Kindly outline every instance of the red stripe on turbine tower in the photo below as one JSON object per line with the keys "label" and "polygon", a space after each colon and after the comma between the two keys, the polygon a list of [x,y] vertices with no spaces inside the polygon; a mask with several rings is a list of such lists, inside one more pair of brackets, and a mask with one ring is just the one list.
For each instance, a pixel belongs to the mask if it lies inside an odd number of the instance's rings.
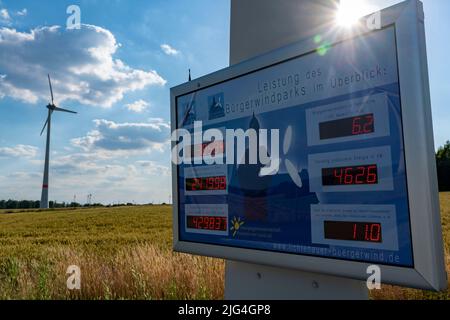
{"label": "red stripe on turbine tower", "polygon": [[48,185],[45,185],[44,183],[43,188],[48,189]]}

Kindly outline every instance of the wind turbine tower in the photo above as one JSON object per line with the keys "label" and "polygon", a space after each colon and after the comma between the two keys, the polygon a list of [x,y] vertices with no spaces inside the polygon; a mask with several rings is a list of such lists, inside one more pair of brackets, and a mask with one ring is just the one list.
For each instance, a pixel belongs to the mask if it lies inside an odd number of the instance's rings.
{"label": "wind turbine tower", "polygon": [[43,128],[41,132],[41,137],[46,127],[47,128],[46,147],[45,160],[43,180],[41,199],[40,204],[40,208],[45,209],[49,207],[48,199],[49,181],[49,173],[50,143],[51,121],[51,116],[54,111],[58,111],[76,114],[76,112],[61,108],[55,106],[50,75],[48,75],[48,78],[51,96],[51,103],[46,106],[48,110],[48,116]]}

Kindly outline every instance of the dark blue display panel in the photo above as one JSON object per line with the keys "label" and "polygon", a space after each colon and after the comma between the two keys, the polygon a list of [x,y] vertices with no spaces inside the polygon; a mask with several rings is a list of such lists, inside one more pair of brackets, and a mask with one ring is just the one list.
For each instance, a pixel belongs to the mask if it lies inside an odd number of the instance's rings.
{"label": "dark blue display panel", "polygon": [[[179,240],[182,241],[323,257],[409,267],[413,267],[407,185],[404,154],[401,105],[398,79],[394,27],[330,47],[325,54],[316,52],[177,98],[177,127],[193,131],[194,121],[202,121],[204,130],[214,128],[224,132],[229,129],[279,130],[279,169],[274,175],[260,175],[263,164],[183,164],[178,167],[178,184]],[[271,153],[271,137],[264,152]],[[204,149],[207,143],[192,147]],[[250,151],[247,145],[246,157]]]}

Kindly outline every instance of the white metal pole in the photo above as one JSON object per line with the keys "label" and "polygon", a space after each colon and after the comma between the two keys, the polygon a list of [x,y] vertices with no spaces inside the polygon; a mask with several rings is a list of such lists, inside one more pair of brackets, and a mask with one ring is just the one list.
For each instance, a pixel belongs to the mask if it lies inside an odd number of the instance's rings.
{"label": "white metal pole", "polygon": [[[338,0],[231,0],[230,57],[230,64],[232,65],[258,55],[314,35],[317,29],[333,22]],[[226,270],[225,298],[231,300],[266,299],[368,299],[368,291],[365,282],[323,275],[232,261],[226,261]]]}
{"label": "white metal pole", "polygon": [[50,151],[49,153],[50,147],[50,142],[51,120],[51,116],[52,112],[49,108],[48,113],[47,134],[45,159],[44,172],[42,190],[40,206],[40,208],[45,209],[49,207],[48,199],[49,179],[49,165]]}
{"label": "white metal pole", "polygon": [[298,41],[305,38],[316,35],[319,29],[327,25],[333,25],[335,18],[336,10],[339,0],[231,0],[230,46],[230,64],[233,65],[257,55],[268,52],[272,50]]}

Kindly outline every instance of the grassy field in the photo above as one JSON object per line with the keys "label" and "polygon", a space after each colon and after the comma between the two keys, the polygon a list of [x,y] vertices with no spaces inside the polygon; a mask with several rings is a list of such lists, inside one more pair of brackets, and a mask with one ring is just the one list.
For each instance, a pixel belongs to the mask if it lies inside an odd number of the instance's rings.
{"label": "grassy field", "polygon": [[[66,299],[70,298],[87,299],[220,299],[223,295],[223,278],[224,270],[223,261],[172,253],[171,206],[147,206],[145,207],[122,207],[0,214],[0,299]],[[66,271],[69,265],[78,265],[81,270],[81,290],[74,292],[66,290]]]}
{"label": "grassy field", "polygon": [[[135,207],[100,208],[35,212],[0,212],[0,299],[222,299],[224,288],[224,265],[223,260],[172,253],[171,206],[144,206]],[[450,299],[450,292],[439,294],[384,285],[382,290],[372,293],[372,299]],[[450,242],[450,193],[442,193],[441,201],[447,257],[447,265],[450,266],[449,254]],[[81,291],[69,291],[66,287],[66,270],[69,265],[78,265],[81,270]]]}

